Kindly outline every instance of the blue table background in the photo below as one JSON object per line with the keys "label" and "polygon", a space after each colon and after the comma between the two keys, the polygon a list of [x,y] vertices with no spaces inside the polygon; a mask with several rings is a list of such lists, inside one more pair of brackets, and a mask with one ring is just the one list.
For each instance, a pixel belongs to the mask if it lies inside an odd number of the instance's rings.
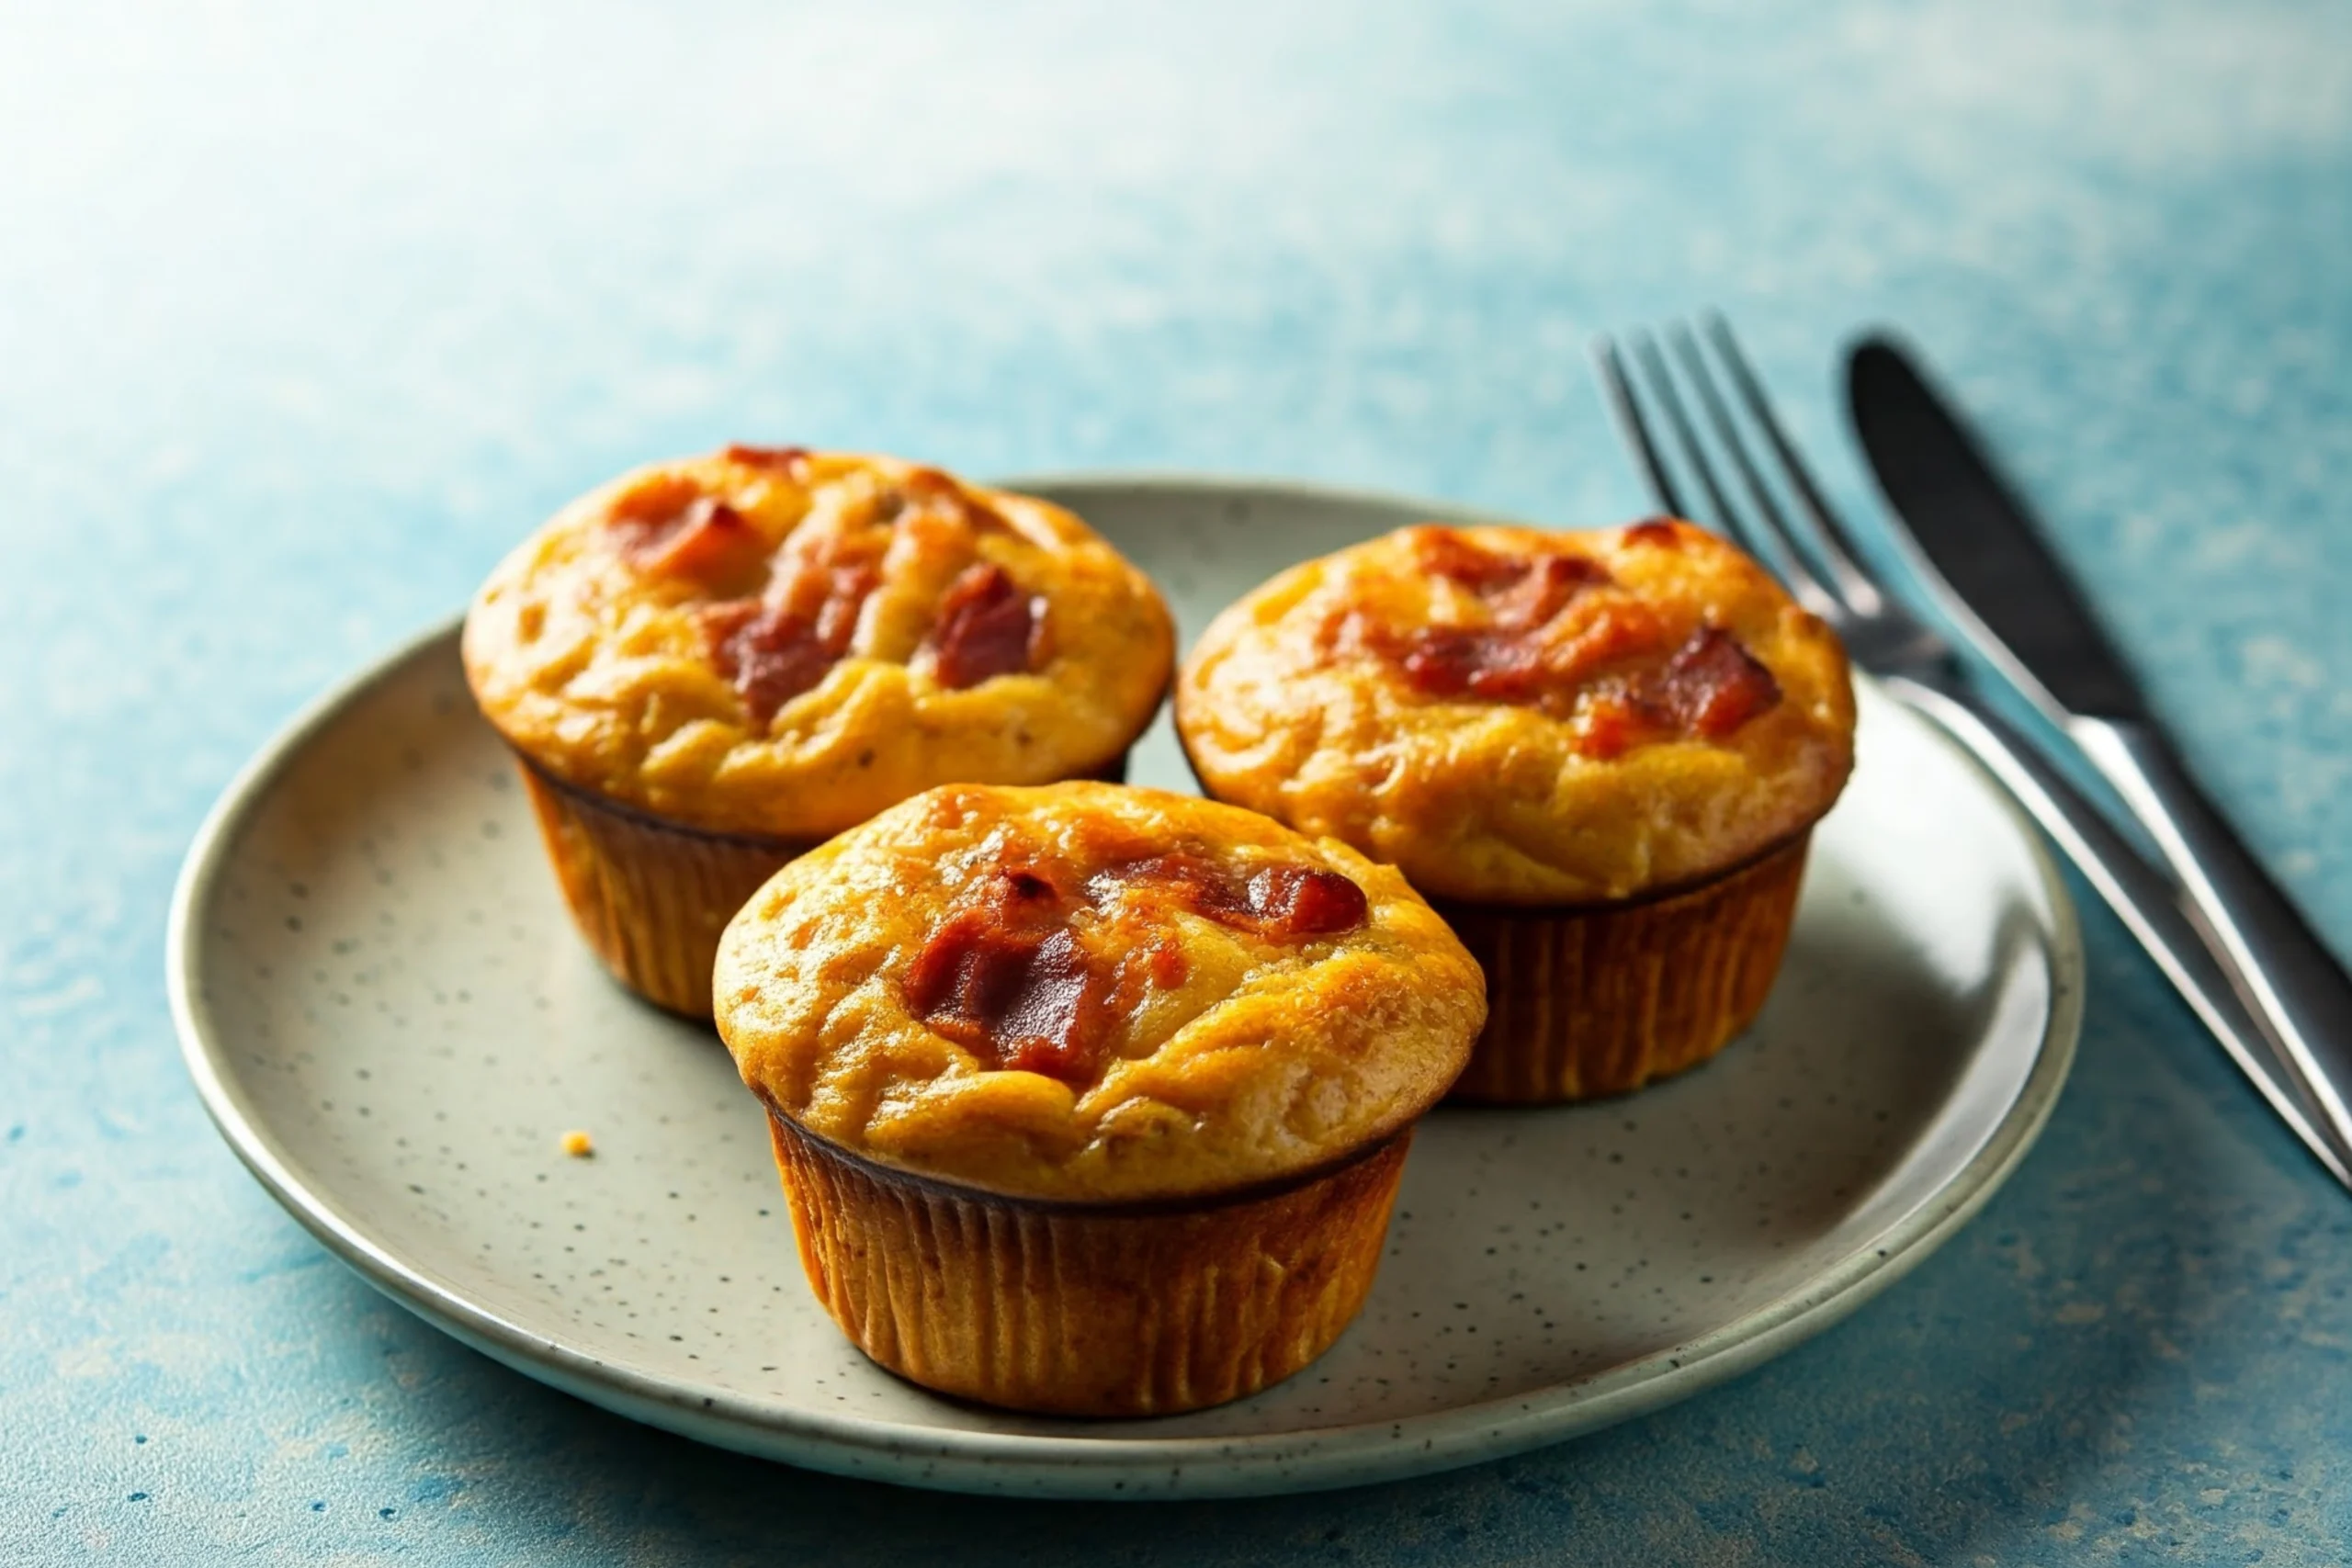
{"label": "blue table background", "polygon": [[2077,1074],[2037,1152],[1969,1230],[1855,1320],[1729,1388],[1581,1442],[1412,1484],[1294,1499],[1136,1507],[1005,1504],[896,1492],[740,1459],[625,1424],[491,1365],[379,1299],[280,1213],[215,1138],[179,1068],[160,982],[164,900],[186,841],[234,767],[313,692],[461,601],[508,544],[565,498],[628,463],[739,438],[895,449],[979,473],[1118,465],[1250,471],[1400,488],[1570,525],[1617,521],[1644,506],[1586,377],[1589,333],[1714,302],[1732,311],[1845,502],[1869,513],[1827,372],[1843,336],[1895,321],[1931,353],[2041,505],[2211,784],[2340,947],[2352,940],[2352,7],[2327,6],[1913,4],[947,6],[473,6],[435,0],[373,18],[281,4],[0,12],[0,1562],[2336,1562],[2352,1530],[2352,1208],[2272,1122],[2103,911],[2086,904],[2093,990]]}

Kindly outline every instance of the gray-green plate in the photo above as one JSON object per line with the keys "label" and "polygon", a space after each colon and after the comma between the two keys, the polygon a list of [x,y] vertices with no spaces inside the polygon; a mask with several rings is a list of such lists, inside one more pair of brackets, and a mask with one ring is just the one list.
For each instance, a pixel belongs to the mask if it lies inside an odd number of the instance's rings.
{"label": "gray-green plate", "polygon": [[[568,927],[506,753],[471,708],[448,626],[369,669],[297,721],[232,785],[189,853],[172,919],[169,976],[187,1065],[222,1133],[266,1188],[319,1238],[393,1298],[488,1356],[602,1406],[707,1441],[828,1471],[959,1490],[1054,1495],[1241,1495],[1363,1483],[1469,1463],[1566,1438],[1697,1393],[1815,1335],[1886,1287],[1967,1220],[2022,1157],[2061,1090],[2077,1032],[2083,971],[2072,908],[2038,840],[1999,789],[1935,728],[1865,684],[1855,780],[1819,833],[1784,976],[1757,1027],[1708,1066],[1623,1100],[1544,1111],[1439,1111],[1416,1142],[1384,1266],[1366,1312],[1325,1358],[1288,1382],[1229,1407],[1148,1422],[1085,1423],[1011,1416],[930,1396],[865,1362],[820,1312],[802,1280],[762,1119],[714,1036],[638,1005],[605,979]],[[1219,608],[1283,565],[1454,508],[1263,482],[1113,476],[1030,483],[1083,514],[1163,585],[1189,637]],[[1136,782],[1191,788],[1164,716],[1135,754]],[[558,1138],[576,1127],[594,1135],[594,1159],[565,1158]]]}

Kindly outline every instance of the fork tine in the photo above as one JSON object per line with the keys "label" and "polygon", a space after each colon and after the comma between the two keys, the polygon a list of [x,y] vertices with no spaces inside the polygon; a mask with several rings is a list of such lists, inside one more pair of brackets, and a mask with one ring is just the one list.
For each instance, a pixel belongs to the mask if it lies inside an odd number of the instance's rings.
{"label": "fork tine", "polygon": [[1594,338],[1591,351],[1607,405],[1623,440],[1634,455],[1657,504],[1671,515],[1689,516],[1688,511],[1655,442],[1632,389],[1617,343],[1605,332]]}
{"label": "fork tine", "polygon": [[1751,553],[1766,560],[1808,610],[1826,616],[1841,605],[1837,592],[1818,579],[1800,548],[1787,515],[1767,484],[1688,326],[1678,322],[1668,327],[1668,339],[1707,415],[1718,443],[1737,470],[1752,508],[1736,523],[1736,532]]}
{"label": "fork tine", "polygon": [[[1787,434],[1724,316],[1712,310],[1702,316],[1702,326],[1750,418],[1772,448],[1792,491],[1812,529],[1801,541],[1827,570],[1839,595],[1860,615],[1876,615],[1887,608],[1887,601],[1869,574],[1859,565],[1852,537],[1826,499],[1812,472]],[[1795,530],[1790,529],[1790,537],[1799,539]]]}
{"label": "fork tine", "polygon": [[1800,567],[1792,574],[1788,553],[1768,525],[1760,525],[1742,508],[1734,507],[1716,474],[1716,467],[1689,417],[1674,378],[1653,339],[1646,333],[1633,337],[1635,366],[1642,371],[1650,401],[1662,411],[1680,444],[1683,464],[1697,476],[1713,506],[1713,519],[1682,513],[1730,536],[1782,578],[1811,611],[1827,616],[1838,609],[1834,601],[1828,601],[1818,584]]}
{"label": "fork tine", "polygon": [[[1742,534],[1741,519],[1735,513],[1701,442],[1654,338],[1646,333],[1637,333],[1631,338],[1634,359],[1646,377],[1651,400],[1662,410],[1679,443],[1687,467],[1695,475],[1712,510],[1715,529]],[[1706,521],[1691,513],[1684,513],[1696,521]]]}

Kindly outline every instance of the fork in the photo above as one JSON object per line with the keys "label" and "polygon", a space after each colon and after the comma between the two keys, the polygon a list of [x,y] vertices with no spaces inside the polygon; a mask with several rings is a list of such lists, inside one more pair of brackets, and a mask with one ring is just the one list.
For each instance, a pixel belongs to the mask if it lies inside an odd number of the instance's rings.
{"label": "fork", "polygon": [[[1886,693],[1934,721],[1978,759],[2042,827],[2124,923],[2249,1080],[2340,1184],[2352,1188],[2352,1151],[2314,1111],[2310,1082],[2290,1054],[2248,1012],[2173,880],[2144,859],[2085,795],[1985,700],[1951,642],[1916,615],[1860,561],[1860,553],[1783,426],[1726,321],[1711,312],[1700,333],[1679,321],[1665,328],[1666,352],[1647,331],[1596,339],[1593,356],[1604,397],[1646,485],[1664,510],[1726,533],[1775,573],[1801,604],[1836,630],[1856,663],[1875,676]],[[1694,510],[1674,475],[1677,465],[1692,479],[1704,507]],[[1705,422],[1706,438],[1690,412],[1693,400]]]}

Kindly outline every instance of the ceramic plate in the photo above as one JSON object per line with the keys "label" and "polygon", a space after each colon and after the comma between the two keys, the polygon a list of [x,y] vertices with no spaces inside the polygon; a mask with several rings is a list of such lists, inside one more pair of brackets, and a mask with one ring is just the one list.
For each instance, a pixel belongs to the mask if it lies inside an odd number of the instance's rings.
{"label": "ceramic plate", "polygon": [[[2030,1146],[2062,1085],[2075,1039],[2083,971],[2070,906],[2038,840],[1993,783],[1930,726],[1866,686],[1855,781],[1819,834],[1783,978],[1752,1032],[1702,1069],[1622,1100],[1543,1111],[1438,1111],[1415,1144],[1383,1269],[1365,1313],[1322,1360],[1258,1398],[1190,1416],[1116,1424],[1022,1417],[930,1396],[867,1363],[823,1315],[802,1280],[762,1116],[713,1034],[639,1006],[605,978],[569,929],[508,757],[469,705],[449,626],[368,671],[295,724],[231,789],[192,850],[174,910],[169,976],[188,1066],[221,1131],[267,1189],[322,1240],[396,1300],[489,1356],[600,1405],[704,1440],[829,1471],[973,1492],[1110,1496],[1265,1493],[1379,1481],[1504,1455],[1654,1409],[1750,1367],[1832,1324],[1917,1263],[1981,1205]],[[1173,479],[1087,479],[1030,483],[1084,514],[1164,587],[1189,637],[1230,599],[1290,562],[1453,508],[1281,485]],[[1137,783],[1191,787],[1164,715],[1134,758]],[[593,1159],[559,1152],[568,1129],[594,1135]]]}

